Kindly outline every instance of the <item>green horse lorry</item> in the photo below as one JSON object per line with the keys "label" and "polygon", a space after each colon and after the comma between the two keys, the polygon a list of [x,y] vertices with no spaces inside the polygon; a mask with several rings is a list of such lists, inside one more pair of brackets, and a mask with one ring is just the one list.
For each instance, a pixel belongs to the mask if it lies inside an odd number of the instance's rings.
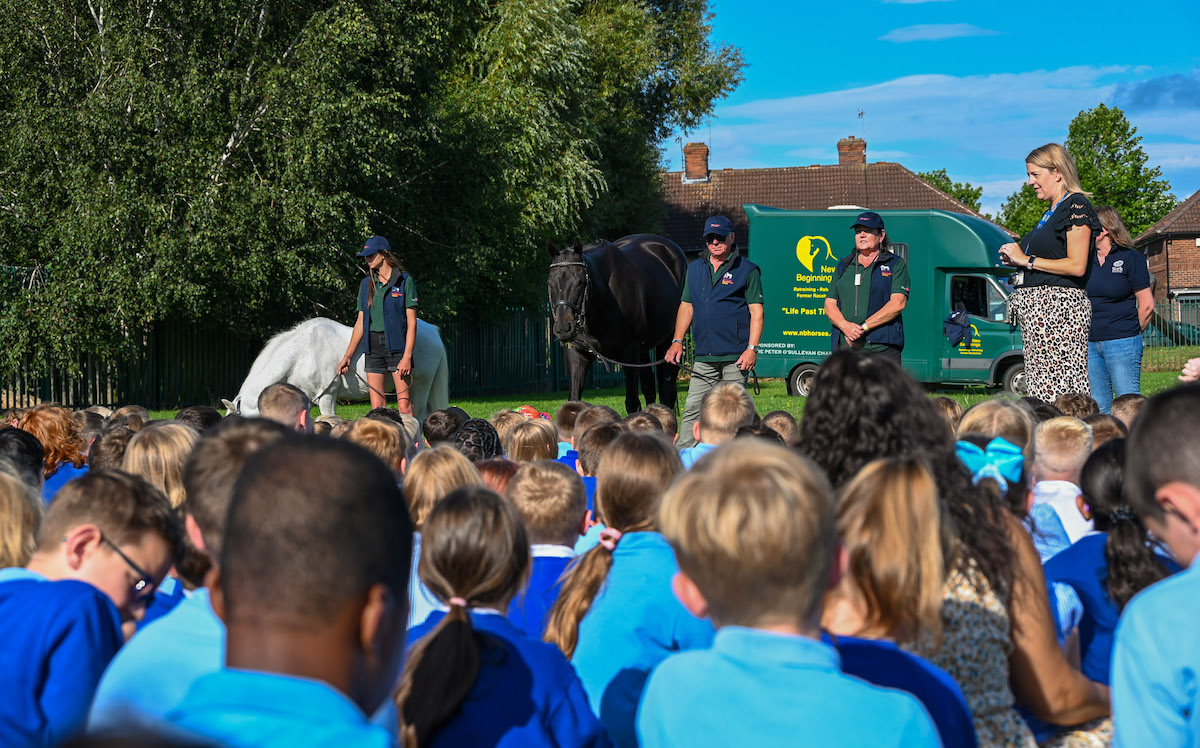
{"label": "green horse lorry", "polygon": [[[1005,321],[1011,269],[1001,265],[997,248],[1013,239],[995,224],[974,216],[938,210],[881,210],[891,250],[909,262],[911,290],[903,315],[905,338],[902,360],[905,370],[919,382],[933,385],[1002,386],[1010,393],[1024,394],[1024,362],[1021,335],[1015,326]],[[807,396],[819,364],[831,351],[831,324],[823,310],[838,260],[855,250],[851,227],[861,209],[783,210],[752,204],[745,205],[750,227],[747,256],[761,268],[765,301],[764,326],[756,368],[759,376],[786,378],[789,394]],[[944,332],[944,323],[954,311],[966,311],[969,321],[968,333],[954,346]]]}

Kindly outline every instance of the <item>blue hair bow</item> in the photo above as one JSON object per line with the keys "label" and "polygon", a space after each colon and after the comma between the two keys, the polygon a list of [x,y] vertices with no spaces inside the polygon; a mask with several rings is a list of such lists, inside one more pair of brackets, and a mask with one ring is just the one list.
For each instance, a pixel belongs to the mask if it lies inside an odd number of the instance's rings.
{"label": "blue hair bow", "polygon": [[1020,480],[1024,457],[1020,448],[1003,438],[996,437],[987,446],[986,450],[969,441],[957,441],[956,452],[959,458],[972,474],[974,484],[985,478],[996,480],[1002,490],[1007,490],[1009,484]]}

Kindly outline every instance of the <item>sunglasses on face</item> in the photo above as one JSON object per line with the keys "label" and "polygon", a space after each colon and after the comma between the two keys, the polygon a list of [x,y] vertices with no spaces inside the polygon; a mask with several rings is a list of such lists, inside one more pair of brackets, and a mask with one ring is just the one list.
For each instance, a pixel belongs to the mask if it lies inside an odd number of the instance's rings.
{"label": "sunglasses on face", "polygon": [[726,243],[727,236],[709,235],[705,237],[705,244],[722,244]]}

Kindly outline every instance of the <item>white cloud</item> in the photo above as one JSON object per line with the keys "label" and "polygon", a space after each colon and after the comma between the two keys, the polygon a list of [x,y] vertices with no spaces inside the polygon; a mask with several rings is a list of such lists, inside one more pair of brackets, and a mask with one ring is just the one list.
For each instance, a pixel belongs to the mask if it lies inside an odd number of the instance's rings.
{"label": "white cloud", "polygon": [[920,24],[894,29],[878,38],[881,40],[902,43],[921,41],[937,41],[958,38],[996,35],[1000,32],[965,23],[953,24]]}
{"label": "white cloud", "polygon": [[1149,158],[1148,166],[1158,166],[1164,169],[1189,169],[1200,168],[1200,143],[1149,143],[1143,142],[1142,146]]}
{"label": "white cloud", "polygon": [[[1001,201],[1018,188],[1024,177],[1023,157],[1034,147],[1065,139],[1070,121],[1081,111],[1109,101],[1117,85],[1132,78],[1133,69],[1121,66],[1076,66],[1054,70],[967,76],[913,75],[850,89],[772,99],[762,99],[719,108],[710,128],[713,168],[747,168],[837,163],[836,141],[851,134],[862,138],[865,123],[868,161],[893,160],[916,172],[945,168],[955,181],[968,181],[983,188],[983,211],[995,213]],[[1200,109],[1174,109],[1127,113],[1153,165],[1159,165],[1177,193],[1186,196],[1200,188],[1200,143],[1188,142],[1200,139]],[[678,169],[678,148],[673,142],[667,148]],[[857,118],[859,108],[865,110],[865,121]]]}

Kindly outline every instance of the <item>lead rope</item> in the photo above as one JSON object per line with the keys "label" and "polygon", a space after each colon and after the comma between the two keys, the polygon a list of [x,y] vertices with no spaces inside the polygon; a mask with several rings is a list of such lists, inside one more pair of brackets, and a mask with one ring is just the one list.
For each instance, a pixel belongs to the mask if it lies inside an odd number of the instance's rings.
{"label": "lead rope", "polygon": [[[361,375],[356,370],[351,369],[357,379],[365,385],[368,389],[382,397],[386,405],[388,398],[387,394],[374,387]],[[318,400],[333,389],[336,400],[338,380],[344,375],[336,374],[330,382],[314,399]],[[411,387],[405,382],[403,390],[397,388],[396,395],[397,407],[400,400],[400,396],[402,392],[407,392]],[[406,395],[405,399],[411,402],[411,398]]]}

